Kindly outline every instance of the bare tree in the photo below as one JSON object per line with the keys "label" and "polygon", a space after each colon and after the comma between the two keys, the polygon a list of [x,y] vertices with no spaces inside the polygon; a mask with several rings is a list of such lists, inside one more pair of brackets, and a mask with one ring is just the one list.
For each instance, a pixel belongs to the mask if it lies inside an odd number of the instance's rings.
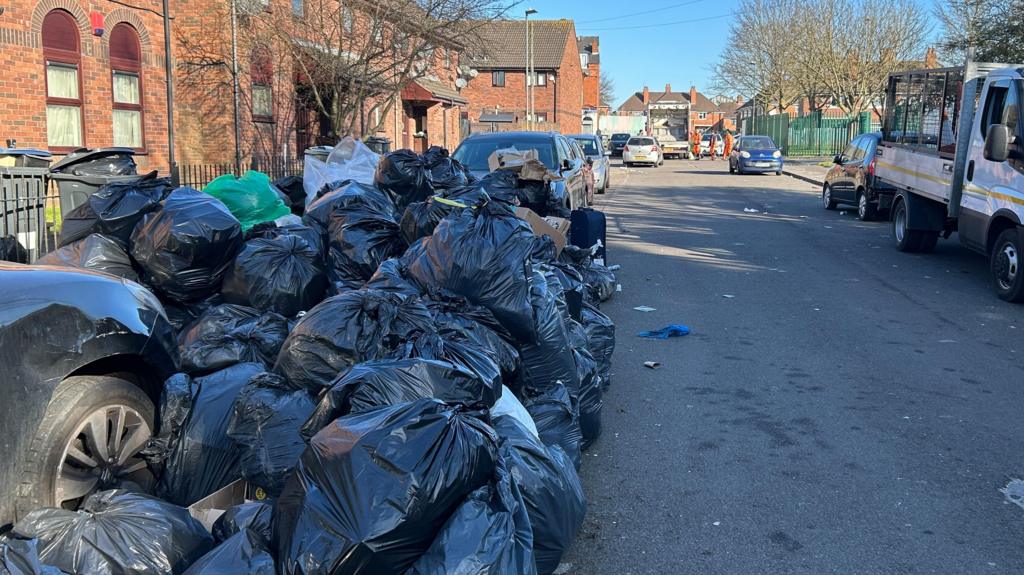
{"label": "bare tree", "polygon": [[853,118],[868,110],[880,109],[889,74],[923,59],[926,46],[925,40],[929,31],[926,15],[914,0],[801,0],[803,13],[814,15],[814,21],[803,20],[796,34],[805,49],[798,51],[799,76],[805,84],[820,86],[833,104]]}
{"label": "bare tree", "polygon": [[616,87],[613,78],[605,72],[601,72],[599,82],[599,105],[611,107],[614,105]]}
{"label": "bare tree", "polygon": [[939,44],[942,54],[948,61],[958,63],[963,60],[967,48],[972,47],[976,50],[975,58],[984,61],[1015,63],[1024,62],[1024,48],[1019,40],[1024,34],[1024,0],[938,0],[935,5],[935,14],[942,28],[942,39]]}
{"label": "bare tree", "polygon": [[736,17],[731,24],[727,44],[715,69],[713,87],[722,92],[748,94],[755,99],[755,105],[762,105],[769,109],[783,110],[800,96],[799,69],[797,53],[802,48],[792,30],[794,19],[799,17],[798,0],[743,0],[735,12]]}

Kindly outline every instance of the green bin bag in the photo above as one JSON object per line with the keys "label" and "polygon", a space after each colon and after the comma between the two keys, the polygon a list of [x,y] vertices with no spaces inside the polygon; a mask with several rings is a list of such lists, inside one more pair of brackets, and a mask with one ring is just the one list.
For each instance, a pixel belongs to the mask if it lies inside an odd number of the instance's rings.
{"label": "green bin bag", "polygon": [[264,173],[250,170],[238,179],[232,174],[223,175],[215,179],[207,185],[204,191],[222,202],[239,221],[245,233],[257,224],[274,220],[290,213],[290,210],[271,187],[269,177]]}

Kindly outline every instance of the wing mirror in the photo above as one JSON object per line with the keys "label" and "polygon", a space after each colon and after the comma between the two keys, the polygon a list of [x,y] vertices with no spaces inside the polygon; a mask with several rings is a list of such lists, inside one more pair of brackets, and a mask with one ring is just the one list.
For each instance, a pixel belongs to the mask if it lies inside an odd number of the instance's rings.
{"label": "wing mirror", "polygon": [[833,159],[833,164],[841,165],[843,162],[843,158],[842,154],[837,154]]}
{"label": "wing mirror", "polygon": [[571,170],[572,168],[571,164],[569,159],[564,159],[562,162],[562,170],[565,171]]}
{"label": "wing mirror", "polygon": [[1009,158],[1010,150],[1010,143],[1012,138],[1010,128],[1004,124],[993,124],[989,128],[986,136],[983,153],[985,159],[994,162],[1005,162]]}
{"label": "wing mirror", "polygon": [[586,161],[587,165],[589,166],[593,166],[594,162],[594,160],[592,157],[588,157]]}

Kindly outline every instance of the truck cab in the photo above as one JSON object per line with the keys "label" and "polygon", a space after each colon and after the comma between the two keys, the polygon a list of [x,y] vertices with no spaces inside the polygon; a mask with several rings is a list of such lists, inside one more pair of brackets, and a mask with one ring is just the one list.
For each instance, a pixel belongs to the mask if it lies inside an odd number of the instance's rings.
{"label": "truck cab", "polygon": [[968,62],[963,67],[902,72],[890,76],[881,144],[878,151],[877,178],[897,189],[892,208],[893,235],[900,251],[925,252],[933,250],[940,235],[947,238],[956,231],[962,244],[988,257],[996,294],[1005,301],[1024,302],[1024,226],[1024,128],[1020,111],[1024,96],[1024,65]]}

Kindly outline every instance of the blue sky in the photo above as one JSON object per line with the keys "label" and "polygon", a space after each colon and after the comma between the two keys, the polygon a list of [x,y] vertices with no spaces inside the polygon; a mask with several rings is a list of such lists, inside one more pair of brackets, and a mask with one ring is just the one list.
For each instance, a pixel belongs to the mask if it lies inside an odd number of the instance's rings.
{"label": "blue sky", "polygon": [[[710,87],[713,66],[725,43],[731,19],[729,15],[740,4],[739,0],[649,0],[642,2],[625,2],[621,0],[523,0],[507,17],[522,18],[524,9],[531,7],[538,10],[538,14],[530,18],[552,19],[567,18],[575,20],[577,35],[595,35],[600,36],[601,69],[614,79],[616,87],[616,107],[634,92],[642,90],[645,83],[653,90],[661,91],[668,82],[677,91],[687,91],[691,83],[708,96],[714,95]],[[928,9],[932,8],[930,0],[919,0]]]}

